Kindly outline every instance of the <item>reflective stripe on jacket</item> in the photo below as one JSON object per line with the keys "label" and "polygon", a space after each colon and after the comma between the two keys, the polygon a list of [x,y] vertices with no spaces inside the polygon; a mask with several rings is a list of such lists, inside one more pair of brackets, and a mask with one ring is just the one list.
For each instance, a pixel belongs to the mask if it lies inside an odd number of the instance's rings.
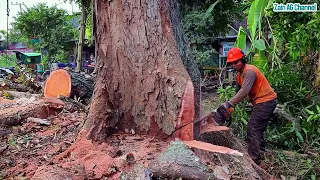
{"label": "reflective stripe on jacket", "polygon": [[252,86],[252,87],[248,95],[249,96],[249,100],[255,104],[256,104],[269,101],[274,99],[277,98],[277,94],[275,93],[273,89],[270,85],[265,77],[258,68],[254,66],[249,64],[245,64],[244,68],[242,72],[238,72],[236,78],[239,85],[242,86],[243,80],[243,76],[246,71],[250,69],[251,70],[253,70],[256,74],[256,79]]}

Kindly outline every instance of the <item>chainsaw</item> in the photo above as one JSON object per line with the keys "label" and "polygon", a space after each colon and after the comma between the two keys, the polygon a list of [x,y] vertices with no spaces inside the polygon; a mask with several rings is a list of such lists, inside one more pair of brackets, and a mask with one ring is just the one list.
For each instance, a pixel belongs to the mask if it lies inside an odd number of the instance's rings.
{"label": "chainsaw", "polygon": [[232,121],[231,112],[232,114],[232,108],[227,109],[221,106],[219,108],[215,109],[215,110],[204,117],[194,121],[192,121],[183,125],[177,127],[171,134],[172,135],[178,130],[190,124],[196,124],[208,119],[211,117],[218,126],[227,126],[229,127],[231,125]]}

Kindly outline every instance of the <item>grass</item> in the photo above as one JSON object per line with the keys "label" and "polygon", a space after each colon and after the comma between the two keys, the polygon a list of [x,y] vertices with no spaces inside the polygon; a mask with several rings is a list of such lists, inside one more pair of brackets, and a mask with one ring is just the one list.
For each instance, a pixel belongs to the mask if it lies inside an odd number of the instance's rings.
{"label": "grass", "polygon": [[285,177],[289,179],[291,178],[294,179],[310,179],[314,180],[319,178],[319,173],[320,169],[319,165],[320,161],[320,157],[316,157],[305,154],[299,154],[295,152],[284,151],[280,150],[275,150],[264,153],[264,161],[267,165],[268,166],[267,171],[271,174],[273,174],[279,177]]}
{"label": "grass", "polygon": [[0,55],[0,67],[14,67],[16,66],[15,57],[14,55],[9,56],[7,61],[6,55],[2,55],[1,57]]}

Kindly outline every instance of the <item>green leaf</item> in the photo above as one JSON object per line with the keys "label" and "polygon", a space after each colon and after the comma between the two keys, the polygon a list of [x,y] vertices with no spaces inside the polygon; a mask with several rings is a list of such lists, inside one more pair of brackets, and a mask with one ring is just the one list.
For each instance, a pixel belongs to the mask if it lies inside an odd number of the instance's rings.
{"label": "green leaf", "polygon": [[307,119],[307,122],[311,121],[314,117],[314,115],[310,115]]}
{"label": "green leaf", "polygon": [[266,49],[265,42],[263,39],[258,39],[260,40],[256,40],[253,42],[254,48],[255,46],[258,50],[263,51]]}
{"label": "green leaf", "polygon": [[217,0],[217,1],[210,5],[206,12],[205,17],[205,19],[209,17],[212,12],[214,8],[221,0]]}
{"label": "green leaf", "polygon": [[265,9],[268,4],[269,0],[256,0],[257,2],[256,1],[255,16],[255,20],[257,24],[258,25],[260,30],[261,30],[261,19],[264,13],[264,11]]}
{"label": "green leaf", "polygon": [[320,113],[320,108],[317,104],[316,107],[316,108],[319,113]]}
{"label": "green leaf", "polygon": [[247,125],[249,123],[243,118],[240,119],[243,124]]}
{"label": "green leaf", "polygon": [[295,130],[295,133],[298,138],[300,142],[304,142],[304,139],[300,132],[297,130]]}
{"label": "green leaf", "polygon": [[255,54],[255,56],[253,58],[252,64],[259,68],[260,69],[265,72],[265,71],[267,68],[267,59],[265,55],[264,56],[264,51],[259,51],[258,49],[258,54]]}
{"label": "green leaf", "polygon": [[247,21],[249,32],[250,30],[251,39],[254,40],[256,35],[257,25],[261,30],[261,19],[264,13],[264,9],[265,9],[268,3],[268,0],[256,0],[254,1],[253,1],[250,7]]}
{"label": "green leaf", "polygon": [[266,47],[266,51],[269,53],[272,53],[273,51],[274,50],[268,47]]}
{"label": "green leaf", "polygon": [[308,114],[312,115],[316,114],[314,112],[307,109],[305,109]]}
{"label": "green leaf", "polygon": [[13,146],[17,145],[16,144],[16,141],[15,140],[11,138],[11,139],[8,140],[8,143]]}
{"label": "green leaf", "polygon": [[247,22],[248,28],[250,32],[251,39],[254,39],[256,31],[257,23],[255,20],[255,12],[256,6],[255,8],[256,1],[257,0],[253,1],[250,7],[249,12],[247,19]]}
{"label": "green leaf", "polygon": [[246,48],[246,32],[242,26],[240,26],[237,37],[236,41],[234,46],[239,48],[243,50],[247,49]]}

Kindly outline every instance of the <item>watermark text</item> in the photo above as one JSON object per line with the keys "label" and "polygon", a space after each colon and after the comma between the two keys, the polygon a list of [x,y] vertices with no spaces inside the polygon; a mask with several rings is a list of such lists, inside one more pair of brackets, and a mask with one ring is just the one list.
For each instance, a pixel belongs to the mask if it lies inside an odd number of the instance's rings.
{"label": "watermark text", "polygon": [[316,12],[317,10],[317,3],[312,4],[308,4],[292,3],[283,4],[281,3],[273,3],[273,11],[276,12]]}

